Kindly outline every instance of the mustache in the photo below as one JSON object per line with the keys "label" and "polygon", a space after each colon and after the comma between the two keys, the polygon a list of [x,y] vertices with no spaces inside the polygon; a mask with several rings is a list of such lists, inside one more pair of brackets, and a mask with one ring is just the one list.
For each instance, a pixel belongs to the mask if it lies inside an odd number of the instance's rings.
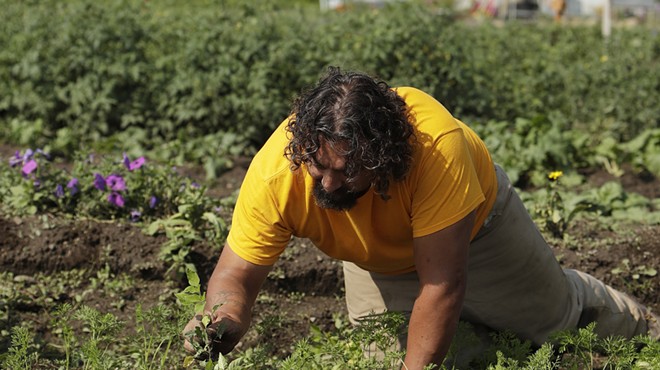
{"label": "mustache", "polygon": [[326,192],[320,182],[316,182],[313,189],[313,193],[317,205],[322,208],[331,209],[339,211],[346,211],[353,207],[357,202],[357,200],[364,192],[357,193],[345,187],[342,187],[332,192]]}

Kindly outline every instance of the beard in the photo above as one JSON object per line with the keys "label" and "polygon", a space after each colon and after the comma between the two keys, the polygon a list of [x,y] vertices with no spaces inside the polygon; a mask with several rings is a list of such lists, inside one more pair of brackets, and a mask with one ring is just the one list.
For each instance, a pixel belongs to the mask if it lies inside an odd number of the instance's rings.
{"label": "beard", "polygon": [[313,189],[313,195],[318,206],[325,209],[330,209],[338,211],[347,211],[354,207],[361,196],[365,194],[368,188],[363,191],[357,192],[351,191],[344,187],[342,187],[330,193],[324,190],[320,182],[315,182]]}

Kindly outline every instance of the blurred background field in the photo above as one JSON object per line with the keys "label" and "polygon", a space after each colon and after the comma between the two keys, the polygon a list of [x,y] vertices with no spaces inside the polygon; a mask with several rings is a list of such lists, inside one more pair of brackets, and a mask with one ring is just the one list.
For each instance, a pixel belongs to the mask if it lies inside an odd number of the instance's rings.
{"label": "blurred background field", "polygon": [[[397,1],[380,6],[354,6],[338,11],[321,11],[318,2],[306,1],[195,1],[183,3],[172,1],[2,1],[0,45],[0,138],[9,143],[46,149],[53,153],[69,156],[83,145],[99,150],[123,150],[137,156],[146,153],[165,161],[202,163],[211,178],[231,166],[231,156],[253,154],[277,124],[286,117],[292,97],[317,79],[328,65],[365,71],[396,85],[412,85],[429,92],[457,116],[479,129],[496,124],[504,130],[515,130],[517,120],[532,120],[537,125],[557,128],[561,133],[577,130],[588,135],[574,144],[585,161],[602,141],[628,142],[649,129],[658,129],[660,81],[658,24],[648,21],[632,26],[618,21],[610,38],[603,38],[596,17],[567,17],[560,23],[540,11],[533,21],[479,17],[469,10],[457,11],[448,2]],[[556,158],[564,165],[569,158]]]}

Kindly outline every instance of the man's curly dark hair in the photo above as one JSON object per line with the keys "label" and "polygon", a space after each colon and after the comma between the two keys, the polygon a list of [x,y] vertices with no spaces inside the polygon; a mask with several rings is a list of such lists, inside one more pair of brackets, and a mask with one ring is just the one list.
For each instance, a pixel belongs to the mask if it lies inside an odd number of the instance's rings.
{"label": "man's curly dark hair", "polygon": [[292,170],[296,170],[304,163],[314,163],[314,157],[318,151],[323,139],[336,149],[341,147],[343,151],[338,153],[346,159],[346,175],[350,183],[362,169],[369,171],[375,191],[384,199],[388,199],[387,192],[391,181],[403,180],[411,166],[415,136],[410,114],[404,100],[384,82],[359,72],[342,72],[338,67],[330,67],[326,76],[322,78],[316,86],[304,93],[295,100],[287,127],[291,139],[284,153],[292,164]]}

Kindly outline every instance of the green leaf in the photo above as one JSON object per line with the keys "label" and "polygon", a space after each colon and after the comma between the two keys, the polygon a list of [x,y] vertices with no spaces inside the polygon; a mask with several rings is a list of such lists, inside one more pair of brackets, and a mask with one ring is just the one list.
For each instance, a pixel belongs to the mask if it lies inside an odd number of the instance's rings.
{"label": "green leaf", "polygon": [[200,300],[201,299],[199,295],[194,295],[182,293],[175,293],[175,295],[180,302],[185,306],[189,306],[199,304]]}
{"label": "green leaf", "polygon": [[188,283],[192,286],[199,287],[200,285],[200,279],[195,269],[188,264],[187,263],[186,270],[186,274],[188,281]]}
{"label": "green leaf", "polygon": [[147,227],[146,232],[147,234],[151,236],[155,235],[161,228],[163,224],[161,220],[158,220],[153,222]]}
{"label": "green leaf", "polygon": [[641,274],[642,274],[649,277],[653,277],[657,275],[657,271],[655,268],[643,266],[640,266],[639,269]]}
{"label": "green leaf", "polygon": [[184,359],[183,363],[183,367],[186,368],[187,368],[194,364],[195,362],[195,360],[193,356],[186,356]]}
{"label": "green leaf", "polygon": [[222,355],[219,355],[216,366],[215,365],[214,370],[226,370],[229,364],[228,360]]}

